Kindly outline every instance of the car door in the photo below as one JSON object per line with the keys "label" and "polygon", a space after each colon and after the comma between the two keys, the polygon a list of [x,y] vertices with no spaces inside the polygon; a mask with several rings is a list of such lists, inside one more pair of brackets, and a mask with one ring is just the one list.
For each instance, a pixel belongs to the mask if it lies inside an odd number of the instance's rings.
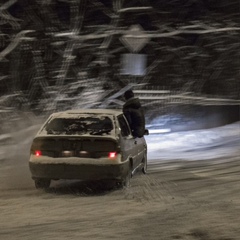
{"label": "car door", "polygon": [[119,126],[121,130],[120,132],[121,136],[120,144],[121,146],[121,150],[124,160],[125,160],[130,156],[132,157],[133,161],[133,169],[135,169],[137,165],[138,152],[137,147],[137,141],[135,141],[134,137],[133,137],[126,119],[123,114],[118,116],[118,120]]}
{"label": "car door", "polygon": [[[134,146],[135,150],[134,151],[136,152],[136,156],[134,160],[134,169],[139,166],[142,162],[146,149],[146,142],[144,137],[138,138],[140,137],[135,137],[135,139],[132,135],[131,130],[130,131],[130,135],[131,133],[132,138],[134,141]],[[124,117],[125,119],[130,130],[130,128],[127,120],[127,117],[126,119],[124,115]]]}

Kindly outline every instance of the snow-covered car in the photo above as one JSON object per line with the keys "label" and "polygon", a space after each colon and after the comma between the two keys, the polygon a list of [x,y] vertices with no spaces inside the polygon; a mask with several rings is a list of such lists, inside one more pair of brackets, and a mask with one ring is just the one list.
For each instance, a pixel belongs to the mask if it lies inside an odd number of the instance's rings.
{"label": "snow-covered car", "polygon": [[132,135],[127,121],[121,110],[109,109],[80,109],[61,112],[52,114],[42,126],[33,140],[30,152],[29,166],[36,188],[48,188],[52,180],[67,179],[92,180],[113,180],[122,186],[128,186],[131,176],[139,169],[145,174],[147,170],[147,145],[144,137],[135,139]]}

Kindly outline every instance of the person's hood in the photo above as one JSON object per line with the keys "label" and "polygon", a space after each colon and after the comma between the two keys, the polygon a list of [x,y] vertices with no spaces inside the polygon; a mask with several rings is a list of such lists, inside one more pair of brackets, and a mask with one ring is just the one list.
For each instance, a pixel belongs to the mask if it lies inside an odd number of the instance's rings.
{"label": "person's hood", "polygon": [[137,109],[141,107],[141,104],[138,98],[131,98],[127,100],[127,101],[123,106],[123,108],[128,107],[132,108]]}

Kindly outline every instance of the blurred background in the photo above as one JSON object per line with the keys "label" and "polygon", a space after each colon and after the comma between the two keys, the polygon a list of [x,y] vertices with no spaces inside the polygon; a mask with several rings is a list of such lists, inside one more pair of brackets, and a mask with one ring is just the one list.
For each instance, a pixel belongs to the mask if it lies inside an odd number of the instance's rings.
{"label": "blurred background", "polygon": [[90,0],[0,0],[0,135],[17,128],[23,128],[43,119],[53,112],[77,108],[121,108],[123,102],[122,95],[124,91],[131,88],[140,99],[146,114],[147,125],[150,130],[177,131],[215,127],[239,121],[240,115],[240,11],[239,0],[151,0]]}

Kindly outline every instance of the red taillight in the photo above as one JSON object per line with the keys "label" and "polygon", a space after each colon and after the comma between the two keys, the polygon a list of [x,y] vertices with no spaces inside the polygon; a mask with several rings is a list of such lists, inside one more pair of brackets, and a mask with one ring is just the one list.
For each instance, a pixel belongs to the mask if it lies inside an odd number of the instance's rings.
{"label": "red taillight", "polygon": [[112,159],[116,158],[117,154],[117,152],[110,152],[108,156],[111,160]]}
{"label": "red taillight", "polygon": [[42,155],[42,152],[40,150],[36,150],[38,151],[35,151],[35,156],[37,156],[37,157]]}

